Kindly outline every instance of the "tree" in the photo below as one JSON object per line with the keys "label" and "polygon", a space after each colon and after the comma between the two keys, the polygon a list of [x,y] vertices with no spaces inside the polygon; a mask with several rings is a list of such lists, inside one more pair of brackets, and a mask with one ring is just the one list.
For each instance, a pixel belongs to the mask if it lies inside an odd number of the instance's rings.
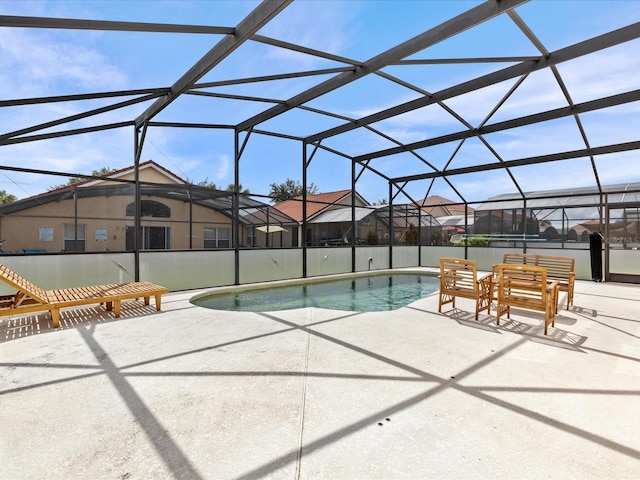
{"label": "tree", "polygon": [[[240,194],[248,195],[250,193],[249,189],[244,189],[243,191],[242,184],[238,184],[238,190]],[[234,192],[235,190],[235,184],[232,183],[228,185],[226,190],[230,192]]]}
{"label": "tree", "polygon": [[[278,203],[298,197],[303,194],[303,188],[301,182],[290,179],[288,179],[284,182],[279,184],[275,183],[270,184],[270,191],[269,195],[272,199],[274,203]],[[318,187],[312,183],[307,185],[306,194],[315,194],[319,193]]]}
{"label": "tree", "polygon": [[418,243],[419,237],[419,233],[417,228],[412,224],[410,224],[408,228],[404,233],[404,239],[406,244],[409,245],[417,245]]}
{"label": "tree", "polygon": [[431,245],[443,245],[444,243],[444,233],[441,231],[434,231],[431,237]]}
{"label": "tree", "polygon": [[6,204],[11,203],[16,201],[18,199],[13,194],[9,194],[4,190],[0,190],[0,204]]}
{"label": "tree", "polygon": [[194,185],[208,188],[215,190],[219,189],[218,188],[217,185],[213,182],[208,182],[208,177]]}

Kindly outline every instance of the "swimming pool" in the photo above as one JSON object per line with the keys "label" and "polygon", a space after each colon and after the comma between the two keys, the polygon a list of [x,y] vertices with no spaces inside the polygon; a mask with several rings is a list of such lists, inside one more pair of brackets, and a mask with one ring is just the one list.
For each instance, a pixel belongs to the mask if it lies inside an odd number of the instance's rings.
{"label": "swimming pool", "polygon": [[437,291],[439,286],[436,275],[404,273],[384,273],[322,281],[309,281],[292,285],[255,289],[244,289],[223,293],[210,293],[194,297],[191,302],[196,305],[207,308],[221,310],[260,312],[314,307],[339,310],[366,312],[395,310]]}

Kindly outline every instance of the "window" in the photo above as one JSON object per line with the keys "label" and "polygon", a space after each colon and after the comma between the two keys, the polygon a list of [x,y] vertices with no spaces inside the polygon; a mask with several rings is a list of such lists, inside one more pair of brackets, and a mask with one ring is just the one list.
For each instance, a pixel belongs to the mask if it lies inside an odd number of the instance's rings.
{"label": "window", "polygon": [[230,248],[230,228],[204,228],[204,248]]}
{"label": "window", "polygon": [[39,227],[39,240],[42,241],[53,241],[54,235],[54,231],[53,227]]}
{"label": "window", "polygon": [[[163,249],[171,249],[170,232],[170,227],[142,226],[142,250]],[[126,249],[130,251],[135,249],[134,235],[135,227],[131,226],[126,226]]]}
{"label": "window", "polygon": [[246,242],[246,246],[251,247],[257,246],[256,245],[257,239],[253,231],[249,231],[247,234]]}
{"label": "window", "polygon": [[[164,218],[171,218],[171,209],[166,205],[160,202],[152,200],[141,200],[141,217]],[[126,206],[126,216],[135,216],[135,201]]]}
{"label": "window", "polygon": [[85,251],[85,224],[64,224],[64,251],[71,252],[81,252]]}

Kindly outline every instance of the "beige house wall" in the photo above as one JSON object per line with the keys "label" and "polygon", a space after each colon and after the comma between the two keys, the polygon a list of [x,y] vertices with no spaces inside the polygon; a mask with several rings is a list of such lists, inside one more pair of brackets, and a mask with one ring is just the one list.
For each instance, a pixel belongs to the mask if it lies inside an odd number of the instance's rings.
{"label": "beige house wall", "polygon": [[[153,168],[141,168],[139,173],[141,181],[153,183],[165,184],[170,183],[176,183],[174,182],[168,181],[168,178],[166,174]],[[126,173],[118,176],[118,180],[122,180],[135,181],[135,175],[132,170],[130,173]],[[102,185],[106,185],[120,183],[107,180],[99,182]]]}
{"label": "beige house wall", "polygon": [[[42,250],[49,252],[58,252],[64,250],[64,224],[74,225],[76,205],[72,199],[56,202],[51,202],[6,216],[0,217],[0,238],[4,239],[2,250],[6,252],[21,252],[25,249]],[[85,226],[85,252],[105,251],[123,251],[126,247],[126,226],[134,227],[134,217],[126,217],[126,206],[134,200],[132,196],[112,196],[104,197],[80,198],[77,203],[77,223]],[[196,205],[192,206],[192,244],[190,245],[190,223],[189,203],[163,198],[143,196],[143,200],[155,200],[171,208],[171,218],[142,218],[142,226],[158,226],[171,228],[171,249],[204,248],[204,228],[228,228],[231,234],[231,219],[217,211]],[[41,227],[52,234],[50,238],[41,239]]]}

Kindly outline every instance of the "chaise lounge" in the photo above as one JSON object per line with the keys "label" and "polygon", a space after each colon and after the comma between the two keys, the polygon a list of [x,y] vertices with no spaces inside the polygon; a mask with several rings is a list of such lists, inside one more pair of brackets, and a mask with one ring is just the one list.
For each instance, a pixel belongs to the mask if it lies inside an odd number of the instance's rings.
{"label": "chaise lounge", "polygon": [[62,289],[44,290],[24,278],[4,265],[0,265],[0,279],[18,290],[15,294],[0,296],[0,316],[16,315],[42,311],[49,311],[55,328],[59,327],[60,310],[64,308],[85,305],[105,303],[107,311],[113,311],[115,317],[119,317],[122,300],[144,298],[145,305],[149,305],[151,296],[155,297],[155,303],[157,311],[161,311],[161,295],[169,292],[167,288],[147,282],[135,282],[120,284],[88,286]]}

